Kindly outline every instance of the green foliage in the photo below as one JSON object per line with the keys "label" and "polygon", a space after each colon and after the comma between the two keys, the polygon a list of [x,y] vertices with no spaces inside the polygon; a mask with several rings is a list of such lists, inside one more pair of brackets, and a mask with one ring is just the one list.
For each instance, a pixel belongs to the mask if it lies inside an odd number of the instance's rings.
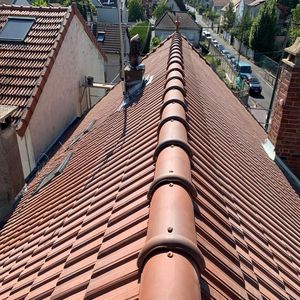
{"label": "green foliage", "polygon": [[149,51],[149,47],[151,35],[151,27],[149,22],[147,21],[143,21],[145,22],[139,22],[129,29],[129,33],[130,37],[131,38],[137,34],[139,34],[139,35],[141,42],[143,51],[141,52],[146,53]]}
{"label": "green foliage", "polygon": [[76,4],[78,9],[85,20],[87,20],[87,14],[90,13],[95,12],[96,10],[95,6],[93,5],[92,0],[60,0],[59,4],[60,3],[64,6],[68,6],[72,4],[74,1]]}
{"label": "green foliage", "polygon": [[299,38],[300,36],[300,2],[296,7],[296,8],[292,10],[292,17],[291,24],[290,28],[289,33],[290,44],[293,44],[298,36]]}
{"label": "green foliage", "polygon": [[164,15],[164,13],[170,10],[167,4],[167,0],[160,0],[157,4],[157,5],[154,10],[153,12],[153,16],[158,20],[159,19]]}
{"label": "green foliage", "polygon": [[232,29],[231,32],[234,37],[235,37],[244,44],[244,45],[249,46],[249,40],[250,32],[252,24],[253,21],[249,15],[250,14],[246,14],[240,19],[242,20],[237,21],[235,25]]}
{"label": "green foliage", "polygon": [[156,47],[160,44],[161,40],[159,37],[153,37],[151,41],[151,49]]}
{"label": "green foliage", "polygon": [[274,42],[277,28],[276,27],[277,22],[276,7],[276,0],[267,0],[260,9],[257,17],[255,18],[251,27],[249,39],[249,44],[252,49],[262,52],[272,51],[274,48]]}
{"label": "green foliage", "polygon": [[192,18],[195,22],[196,19],[196,15],[195,12],[189,11],[188,12],[188,13]]}
{"label": "green foliage", "polygon": [[214,11],[210,8],[208,8],[204,13],[205,16],[213,22],[217,19],[219,18],[219,14]]}
{"label": "green foliage", "polygon": [[32,6],[45,7],[47,7],[48,6],[47,1],[43,0],[33,0],[32,2]]}
{"label": "green foliage", "polygon": [[133,22],[141,20],[144,20],[144,9],[141,0],[128,0],[128,21]]}
{"label": "green foliage", "polygon": [[229,31],[233,28],[235,21],[235,17],[234,6],[232,2],[229,2],[229,4],[226,9],[224,13],[224,22],[223,26],[225,30],[225,31]]}

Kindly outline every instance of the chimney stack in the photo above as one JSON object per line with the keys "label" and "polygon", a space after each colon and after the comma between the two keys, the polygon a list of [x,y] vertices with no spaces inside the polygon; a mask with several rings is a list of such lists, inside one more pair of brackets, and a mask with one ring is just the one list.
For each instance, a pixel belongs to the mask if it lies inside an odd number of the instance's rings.
{"label": "chimney stack", "polygon": [[142,48],[140,38],[138,34],[135,35],[135,36],[131,38],[130,43],[129,63],[130,64],[125,67],[125,91],[126,93],[130,93],[136,90],[137,90],[143,86],[143,78],[145,70],[144,64],[140,64],[140,56]]}
{"label": "chimney stack", "polygon": [[272,118],[271,126],[269,132],[269,139],[275,147],[275,152],[281,159],[298,178],[300,178],[300,38],[299,36],[293,45],[285,49],[288,54],[288,58],[283,60],[282,70],[278,87],[276,92],[275,105]]}

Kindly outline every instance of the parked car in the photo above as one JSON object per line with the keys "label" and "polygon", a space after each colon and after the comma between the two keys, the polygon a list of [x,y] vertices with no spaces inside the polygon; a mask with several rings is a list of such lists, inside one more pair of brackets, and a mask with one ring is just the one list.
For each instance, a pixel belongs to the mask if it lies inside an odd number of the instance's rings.
{"label": "parked car", "polygon": [[235,71],[236,69],[237,71],[237,62],[238,64],[236,57],[234,57],[230,59],[230,63]]}
{"label": "parked car", "polygon": [[221,51],[223,55],[227,58],[227,54],[228,55],[231,53],[226,49],[224,49]]}
{"label": "parked car", "polygon": [[226,49],[225,48],[222,44],[218,44],[218,48],[222,53],[222,50]]}
{"label": "parked car", "polygon": [[251,74],[252,72],[252,70],[251,65],[243,61],[239,61],[237,70],[240,75],[247,74]]}
{"label": "parked car", "polygon": [[232,53],[228,52],[230,53],[226,55],[229,62],[231,62],[231,59],[235,58],[235,57]]}
{"label": "parked car", "polygon": [[243,80],[249,85],[249,93],[252,94],[261,94],[262,90],[262,87],[260,82],[257,77],[252,74],[248,74],[250,73],[246,74],[241,74],[240,77]]}
{"label": "parked car", "polygon": [[217,47],[219,43],[218,42],[216,39],[213,39],[211,40],[213,45],[216,47]]}

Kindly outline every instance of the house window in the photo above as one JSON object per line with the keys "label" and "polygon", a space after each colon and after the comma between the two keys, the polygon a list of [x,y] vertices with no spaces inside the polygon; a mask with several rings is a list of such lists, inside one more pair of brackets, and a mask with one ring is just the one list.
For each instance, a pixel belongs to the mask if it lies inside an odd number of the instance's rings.
{"label": "house window", "polygon": [[105,40],[105,32],[103,31],[99,31],[97,34],[97,40],[98,42],[102,42],[102,44]]}
{"label": "house window", "polygon": [[34,18],[25,18],[13,17],[9,17],[7,21],[2,29],[0,33],[0,41],[22,42],[23,42],[32,26],[35,20]]}

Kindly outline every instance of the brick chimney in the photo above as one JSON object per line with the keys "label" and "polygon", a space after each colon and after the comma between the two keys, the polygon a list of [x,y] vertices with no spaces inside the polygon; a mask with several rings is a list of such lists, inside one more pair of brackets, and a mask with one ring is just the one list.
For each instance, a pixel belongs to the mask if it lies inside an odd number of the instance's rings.
{"label": "brick chimney", "polygon": [[293,45],[285,49],[288,54],[288,58],[282,60],[283,64],[278,86],[276,93],[275,103],[269,135],[269,139],[275,147],[275,152],[294,174],[300,179],[300,38],[299,36]]}

